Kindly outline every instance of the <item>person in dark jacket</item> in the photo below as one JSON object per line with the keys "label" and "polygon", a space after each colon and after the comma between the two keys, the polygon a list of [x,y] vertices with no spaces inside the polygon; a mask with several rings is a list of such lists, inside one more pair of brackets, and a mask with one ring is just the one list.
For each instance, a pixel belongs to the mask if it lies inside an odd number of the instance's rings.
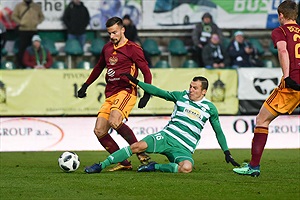
{"label": "person in dark jacket", "polygon": [[202,51],[204,46],[209,42],[210,38],[213,33],[217,33],[220,37],[221,39],[223,36],[222,31],[214,22],[211,14],[207,13],[203,13],[205,14],[202,17],[202,21],[199,23],[195,25],[195,27],[192,32],[192,39],[194,47],[195,53],[194,52],[195,61],[196,59],[199,65],[199,66],[203,66],[202,55]]}
{"label": "person in dark jacket", "polygon": [[254,47],[250,42],[245,39],[244,34],[242,31],[236,31],[234,34],[234,38],[232,42],[230,44],[228,48],[228,53],[230,57],[231,61],[232,68],[245,67],[262,67],[262,63],[259,61],[257,52],[257,48]]}
{"label": "person in dark jacket", "polygon": [[228,66],[229,64],[229,58],[227,53],[223,46],[222,46],[220,42],[220,38],[218,34],[215,33],[211,35],[210,42],[203,47],[202,57],[204,66],[205,68],[209,69],[224,68]]}
{"label": "person in dark jacket", "polygon": [[[142,43],[138,35],[138,31],[135,25],[132,20],[128,14],[127,14],[123,16],[123,25],[125,29],[125,30],[124,34],[127,39],[136,43],[137,43],[140,47]],[[143,50],[144,54],[145,57],[148,63],[148,65],[151,69],[152,65],[153,67],[151,57],[147,52]]]}
{"label": "person in dark jacket", "polygon": [[69,4],[65,10],[62,19],[67,28],[68,34],[68,39],[77,39],[80,43],[83,48],[86,41],[86,27],[88,26],[90,19],[90,15],[88,10],[85,6],[81,0],[74,0],[69,3]]}
{"label": "person in dark jacket", "polygon": [[125,30],[125,32],[124,33],[126,38],[141,45],[141,43],[140,38],[139,38],[137,29],[135,25],[132,21],[129,15],[125,14],[127,15],[124,15],[123,19],[123,23]]}

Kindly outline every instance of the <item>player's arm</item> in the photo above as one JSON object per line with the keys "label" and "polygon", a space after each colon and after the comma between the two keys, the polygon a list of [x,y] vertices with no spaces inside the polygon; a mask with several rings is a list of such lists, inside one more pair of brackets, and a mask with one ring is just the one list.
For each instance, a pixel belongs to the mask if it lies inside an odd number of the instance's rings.
{"label": "player's arm", "polygon": [[[135,45],[131,47],[135,48],[132,51],[132,58],[142,73],[144,78],[144,82],[147,83],[151,84],[152,82],[152,75],[148,66],[148,62],[146,60],[144,56],[144,53],[141,47],[136,44]],[[148,102],[150,98],[150,94],[146,92],[145,91],[143,96],[140,100],[138,104],[138,108],[144,108]]]}
{"label": "player's arm", "polygon": [[102,52],[102,55],[101,53],[100,58],[95,66],[92,71],[87,80],[78,91],[78,96],[79,98],[83,98],[86,97],[86,91],[90,84],[91,84],[99,77],[106,65],[104,57]]}
{"label": "player's arm", "polygon": [[120,74],[126,76],[131,82],[141,87],[145,92],[150,94],[164,99],[168,101],[172,101],[175,102],[176,100],[176,92],[171,92],[163,90],[153,85],[146,83],[143,82],[138,80],[138,79],[133,77],[132,75],[128,74],[124,73],[126,74]]}
{"label": "player's arm", "polygon": [[283,76],[285,78],[289,77],[289,64],[290,66],[289,54],[287,50],[287,45],[286,41],[278,41],[276,44],[278,51],[278,57],[281,68],[282,68]]}
{"label": "player's arm", "polygon": [[232,156],[228,148],[228,147],[227,143],[226,138],[222,130],[221,125],[220,123],[217,109],[213,106],[212,108],[211,106],[212,112],[212,114],[210,118],[209,119],[213,129],[216,135],[217,140],[219,144],[225,155],[225,159],[228,164],[229,162],[234,166],[240,166],[240,164],[235,161]]}

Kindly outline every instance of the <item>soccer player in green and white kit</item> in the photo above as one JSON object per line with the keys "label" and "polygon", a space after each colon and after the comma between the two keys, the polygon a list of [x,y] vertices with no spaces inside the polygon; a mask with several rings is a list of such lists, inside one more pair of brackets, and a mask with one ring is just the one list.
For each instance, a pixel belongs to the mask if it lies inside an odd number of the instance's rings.
{"label": "soccer player in green and white kit", "polygon": [[160,89],[150,84],[145,83],[138,80],[129,74],[122,74],[125,76],[133,83],[141,87],[146,92],[150,94],[164,99],[168,101],[173,101],[175,104],[174,110],[171,116],[171,119],[164,129],[156,133],[147,136],[140,141],[119,150],[113,153],[104,161],[85,168],[85,173],[99,173],[108,166],[122,161],[139,152],[156,153],[162,154],[166,156],[171,163],[165,164],[159,164],[155,162],[151,162],[138,168],[138,172],[147,172],[154,171],[171,172],[175,173],[179,172],[184,173],[191,173],[194,163],[192,156],[200,140],[202,131],[207,120],[209,120],[215,132],[219,144],[225,155],[225,159],[228,164],[230,162],[233,166],[240,166],[232,157],[228,148],[225,136],[220,125],[217,108],[212,103],[204,97],[208,88],[208,80],[202,76],[194,77],[190,84],[189,90],[181,91],[173,91],[171,92]]}

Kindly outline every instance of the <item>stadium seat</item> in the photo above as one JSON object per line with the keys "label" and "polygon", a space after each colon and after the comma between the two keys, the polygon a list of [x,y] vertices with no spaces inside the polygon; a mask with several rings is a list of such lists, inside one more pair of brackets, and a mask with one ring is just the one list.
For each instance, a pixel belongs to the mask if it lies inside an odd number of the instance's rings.
{"label": "stadium seat", "polygon": [[188,53],[186,48],[182,40],[178,39],[171,39],[168,45],[168,51],[169,51],[171,55],[187,55],[187,53]]}
{"label": "stadium seat", "polygon": [[50,39],[42,39],[42,42],[43,46],[47,48],[50,52],[50,54],[54,56],[58,54],[58,50],[57,50],[54,42]]}
{"label": "stadium seat", "polygon": [[147,38],[144,42],[143,41],[142,47],[144,50],[145,51],[151,56],[156,56],[161,55],[161,51],[159,49],[157,42],[155,40]]}
{"label": "stadium seat", "polygon": [[51,40],[55,42],[64,42],[66,39],[66,33],[63,31],[58,30],[54,30],[52,31],[49,30],[45,31],[39,31],[38,33],[42,39],[47,39]]}
{"label": "stadium seat", "polygon": [[13,52],[16,56],[18,54],[19,50],[19,39],[16,39],[14,43],[13,50]]}
{"label": "stadium seat", "polygon": [[11,61],[2,61],[1,64],[1,69],[5,69],[4,70],[6,69],[7,70],[17,69],[16,68],[15,64]]}
{"label": "stadium seat", "polygon": [[65,46],[64,50],[67,56],[68,63],[67,61],[68,68],[72,68],[72,57],[75,56],[82,56],[84,53],[83,49],[81,45],[78,40],[74,39],[68,39],[65,44]]}
{"label": "stadium seat", "polygon": [[93,40],[92,39],[91,45],[89,51],[95,56],[99,56],[101,52],[103,47],[106,43],[105,42],[102,38],[97,38]]}
{"label": "stadium seat", "polygon": [[272,41],[270,41],[269,46],[269,50],[272,54],[273,55],[277,57],[278,55],[278,50],[274,48],[274,45]]}
{"label": "stadium seat", "polygon": [[83,55],[84,52],[83,49],[80,44],[78,40],[74,39],[69,39],[68,41],[67,39],[64,50],[67,55],[77,56],[82,55]]}
{"label": "stadium seat", "polygon": [[79,69],[84,69],[88,70],[93,68],[93,67],[89,61],[81,61],[77,64],[76,68]]}
{"label": "stadium seat", "polygon": [[62,61],[57,61],[53,62],[53,63],[51,67],[53,69],[67,69],[67,65]]}
{"label": "stadium seat", "polygon": [[189,60],[185,60],[182,66],[184,68],[198,68],[198,64],[193,60],[191,59],[187,59]]}
{"label": "stadium seat", "polygon": [[7,51],[4,47],[1,51],[1,55],[4,56],[8,55],[7,54]]}
{"label": "stadium seat", "polygon": [[221,42],[221,44],[226,50],[229,46],[231,41],[231,39],[227,37],[222,37]]}
{"label": "stadium seat", "polygon": [[168,62],[169,61],[163,60],[158,61],[155,65],[154,68],[170,68],[171,67]]}
{"label": "stadium seat", "polygon": [[256,38],[249,38],[250,43],[256,48],[258,52],[257,51],[258,55],[263,55],[264,53],[265,52],[263,47],[259,40]]}

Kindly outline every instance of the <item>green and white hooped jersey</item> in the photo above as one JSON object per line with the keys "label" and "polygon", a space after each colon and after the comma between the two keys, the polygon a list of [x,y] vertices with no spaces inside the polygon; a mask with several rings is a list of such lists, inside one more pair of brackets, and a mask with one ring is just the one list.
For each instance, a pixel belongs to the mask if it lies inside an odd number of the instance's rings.
{"label": "green and white hooped jersey", "polygon": [[210,101],[205,98],[198,102],[194,102],[189,99],[187,91],[182,92],[170,92],[170,95],[174,97],[175,103],[174,109],[169,124],[162,130],[171,136],[192,152],[196,149],[201,137],[201,133],[206,122],[211,116],[218,115],[217,111],[214,106]]}
{"label": "green and white hooped jersey", "polygon": [[168,101],[173,101],[175,104],[171,119],[168,124],[164,127],[163,131],[175,139],[179,142],[190,151],[193,153],[195,150],[201,138],[201,133],[207,120],[209,120],[216,134],[217,139],[223,151],[228,150],[227,143],[221,127],[219,121],[218,112],[216,108],[212,102],[205,98],[199,101],[195,102],[190,100],[188,95],[188,91],[175,91],[171,92],[160,89],[152,85],[141,82],[137,85],[140,85],[146,92],[164,99]]}

